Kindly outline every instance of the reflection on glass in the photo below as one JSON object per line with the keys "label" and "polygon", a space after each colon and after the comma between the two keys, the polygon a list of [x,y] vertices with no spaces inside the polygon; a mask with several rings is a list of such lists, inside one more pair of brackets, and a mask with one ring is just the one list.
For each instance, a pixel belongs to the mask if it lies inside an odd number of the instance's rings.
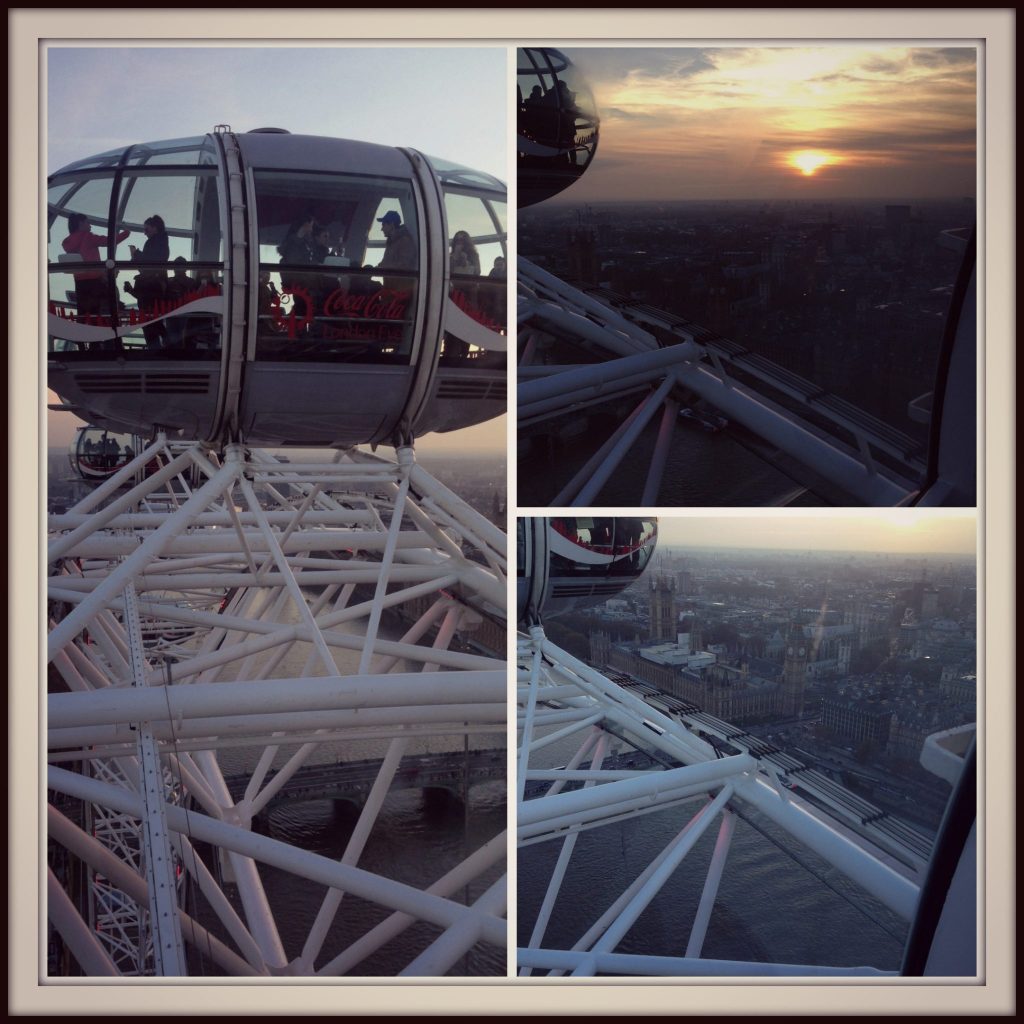
{"label": "reflection on glass", "polygon": [[212,169],[201,174],[163,174],[155,176],[124,174],[118,199],[119,224],[137,236],[130,241],[142,250],[151,241],[145,230],[146,221],[158,216],[164,223],[167,239],[167,255],[161,260],[151,259],[146,262],[169,262],[179,257],[199,261],[222,261],[217,173]]}
{"label": "reflection on glass", "polygon": [[488,344],[487,334],[468,331],[448,322],[442,346],[440,361],[442,365],[453,366],[502,368],[505,364],[504,337],[507,333],[506,302],[506,265],[505,202],[491,194],[471,191],[463,186],[446,185],[444,196],[449,235],[450,302],[475,323],[502,339]]}
{"label": "reflection on glass", "polygon": [[116,334],[109,297],[110,293],[109,284],[111,273],[94,265],[88,270],[81,260],[77,260],[69,265],[83,268],[72,273],[68,268],[49,273],[48,334],[48,350],[66,352],[87,351],[113,339]]}
{"label": "reflection on glass", "polygon": [[257,359],[406,363],[410,355],[418,279],[409,275],[389,274],[386,278],[371,271],[300,273],[263,267],[259,273]]}
{"label": "reflection on glass", "polygon": [[256,175],[260,265],[257,304],[257,359],[407,363],[411,353],[418,285],[419,233],[411,185],[407,182],[360,176],[301,173],[261,172]]}
{"label": "reflection on glass", "polygon": [[142,165],[168,165],[189,166],[209,159],[213,151],[212,141],[206,136],[197,136],[117,148],[76,161],[60,169],[57,174],[101,168],[111,168],[124,164],[135,166]]}
{"label": "reflection on glass", "polygon": [[71,459],[73,467],[80,475],[88,479],[109,476],[122,466],[127,464],[136,454],[137,440],[130,434],[116,432],[92,426],[80,429],[72,446]]}
{"label": "reflection on glass", "polygon": [[531,205],[560,192],[580,176],[593,159],[597,147],[599,123],[593,97],[583,78],[561,51],[549,48],[521,48],[517,52],[518,121],[517,131],[519,206]]}
{"label": "reflection on glass", "polygon": [[[218,358],[224,307],[222,274],[223,244],[216,170],[212,167],[198,171],[164,171],[155,175],[132,169],[118,176],[102,170],[88,176],[78,173],[56,178],[49,187],[49,349],[77,359],[106,359],[114,352],[119,357],[161,357]],[[147,151],[146,161],[164,156],[171,162],[197,159],[197,140],[178,140]]]}
{"label": "reflection on glass", "polygon": [[476,189],[483,189],[504,195],[506,191],[504,183],[492,175],[440,158],[428,156],[427,160],[440,179],[443,187],[464,187]]}
{"label": "reflection on glass", "polygon": [[193,165],[204,159],[204,146],[208,153],[213,147],[207,136],[199,136],[134,145],[131,149],[128,160],[130,165]]}
{"label": "reflection on glass", "polygon": [[551,529],[572,545],[553,543],[551,561],[552,575],[578,577],[632,576],[641,573],[653,553],[656,534],[656,521],[630,517],[555,517],[550,520]]}
{"label": "reflection on glass", "polygon": [[50,273],[49,332],[49,351],[78,359],[109,358],[112,352],[128,357],[160,354],[164,357],[218,358],[223,318],[222,272],[213,268],[197,266],[179,261],[172,271],[159,270],[164,278],[152,278],[148,286],[139,284],[139,278],[152,271],[133,272],[96,270],[96,278],[82,280],[64,270]]}

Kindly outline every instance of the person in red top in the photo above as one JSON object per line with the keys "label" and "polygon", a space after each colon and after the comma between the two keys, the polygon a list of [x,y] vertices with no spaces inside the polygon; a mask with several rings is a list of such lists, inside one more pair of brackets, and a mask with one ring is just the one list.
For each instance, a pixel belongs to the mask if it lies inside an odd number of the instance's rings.
{"label": "person in red top", "polygon": [[[92,233],[87,215],[71,213],[68,218],[69,235],[62,243],[65,252],[80,255],[84,263],[101,262],[104,258],[100,252],[100,246],[109,245],[109,237]],[[74,273],[75,288],[79,315],[99,314],[106,303],[106,270],[92,269]],[[116,235],[115,244],[121,242],[132,233],[128,230],[123,230]]]}

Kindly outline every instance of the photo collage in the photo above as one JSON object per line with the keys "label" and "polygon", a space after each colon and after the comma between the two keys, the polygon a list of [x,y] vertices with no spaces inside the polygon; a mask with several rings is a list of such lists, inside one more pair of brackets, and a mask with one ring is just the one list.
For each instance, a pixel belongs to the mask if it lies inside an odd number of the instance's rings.
{"label": "photo collage", "polygon": [[49,39],[39,50],[38,293],[40,454],[38,693],[28,732],[38,732],[38,948],[30,950],[40,992],[67,997],[85,982],[116,1004],[119,983],[172,982],[174,998],[202,998],[203,984],[270,1001],[280,987],[349,1016],[346,992],[408,999],[408,1013],[465,1012],[478,997],[500,1015],[543,992],[553,1014],[619,992],[665,1000],[768,985],[768,997],[836,992],[844,984],[911,1007],[913,987],[936,983],[966,1001],[986,973],[992,921],[984,884],[994,748],[985,713],[1005,701],[986,681],[991,436],[986,329],[989,126],[986,49],[975,33],[577,39],[565,32],[494,40]]}

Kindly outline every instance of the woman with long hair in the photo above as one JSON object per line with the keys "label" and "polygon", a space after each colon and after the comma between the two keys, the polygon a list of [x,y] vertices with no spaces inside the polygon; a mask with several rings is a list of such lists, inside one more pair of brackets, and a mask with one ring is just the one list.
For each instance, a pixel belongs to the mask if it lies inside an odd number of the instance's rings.
{"label": "woman with long hair", "polygon": [[456,232],[452,239],[451,248],[451,273],[456,274],[462,274],[474,276],[480,276],[481,272],[480,258],[468,232],[461,230]]}

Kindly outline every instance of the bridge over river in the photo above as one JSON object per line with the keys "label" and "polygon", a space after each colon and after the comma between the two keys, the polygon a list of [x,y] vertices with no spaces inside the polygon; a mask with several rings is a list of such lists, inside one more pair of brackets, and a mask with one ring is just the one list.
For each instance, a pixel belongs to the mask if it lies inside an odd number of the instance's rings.
{"label": "bridge over river", "polygon": [[[468,788],[487,781],[503,781],[506,776],[506,750],[501,748],[450,752],[404,757],[390,787],[390,791],[413,788],[446,790],[461,797]],[[379,758],[330,764],[307,765],[295,772],[267,804],[265,813],[282,804],[328,799],[362,803],[369,793],[381,765]],[[242,799],[250,775],[231,776],[225,780],[232,797],[236,802]],[[277,772],[268,773],[266,784],[272,783]]]}

